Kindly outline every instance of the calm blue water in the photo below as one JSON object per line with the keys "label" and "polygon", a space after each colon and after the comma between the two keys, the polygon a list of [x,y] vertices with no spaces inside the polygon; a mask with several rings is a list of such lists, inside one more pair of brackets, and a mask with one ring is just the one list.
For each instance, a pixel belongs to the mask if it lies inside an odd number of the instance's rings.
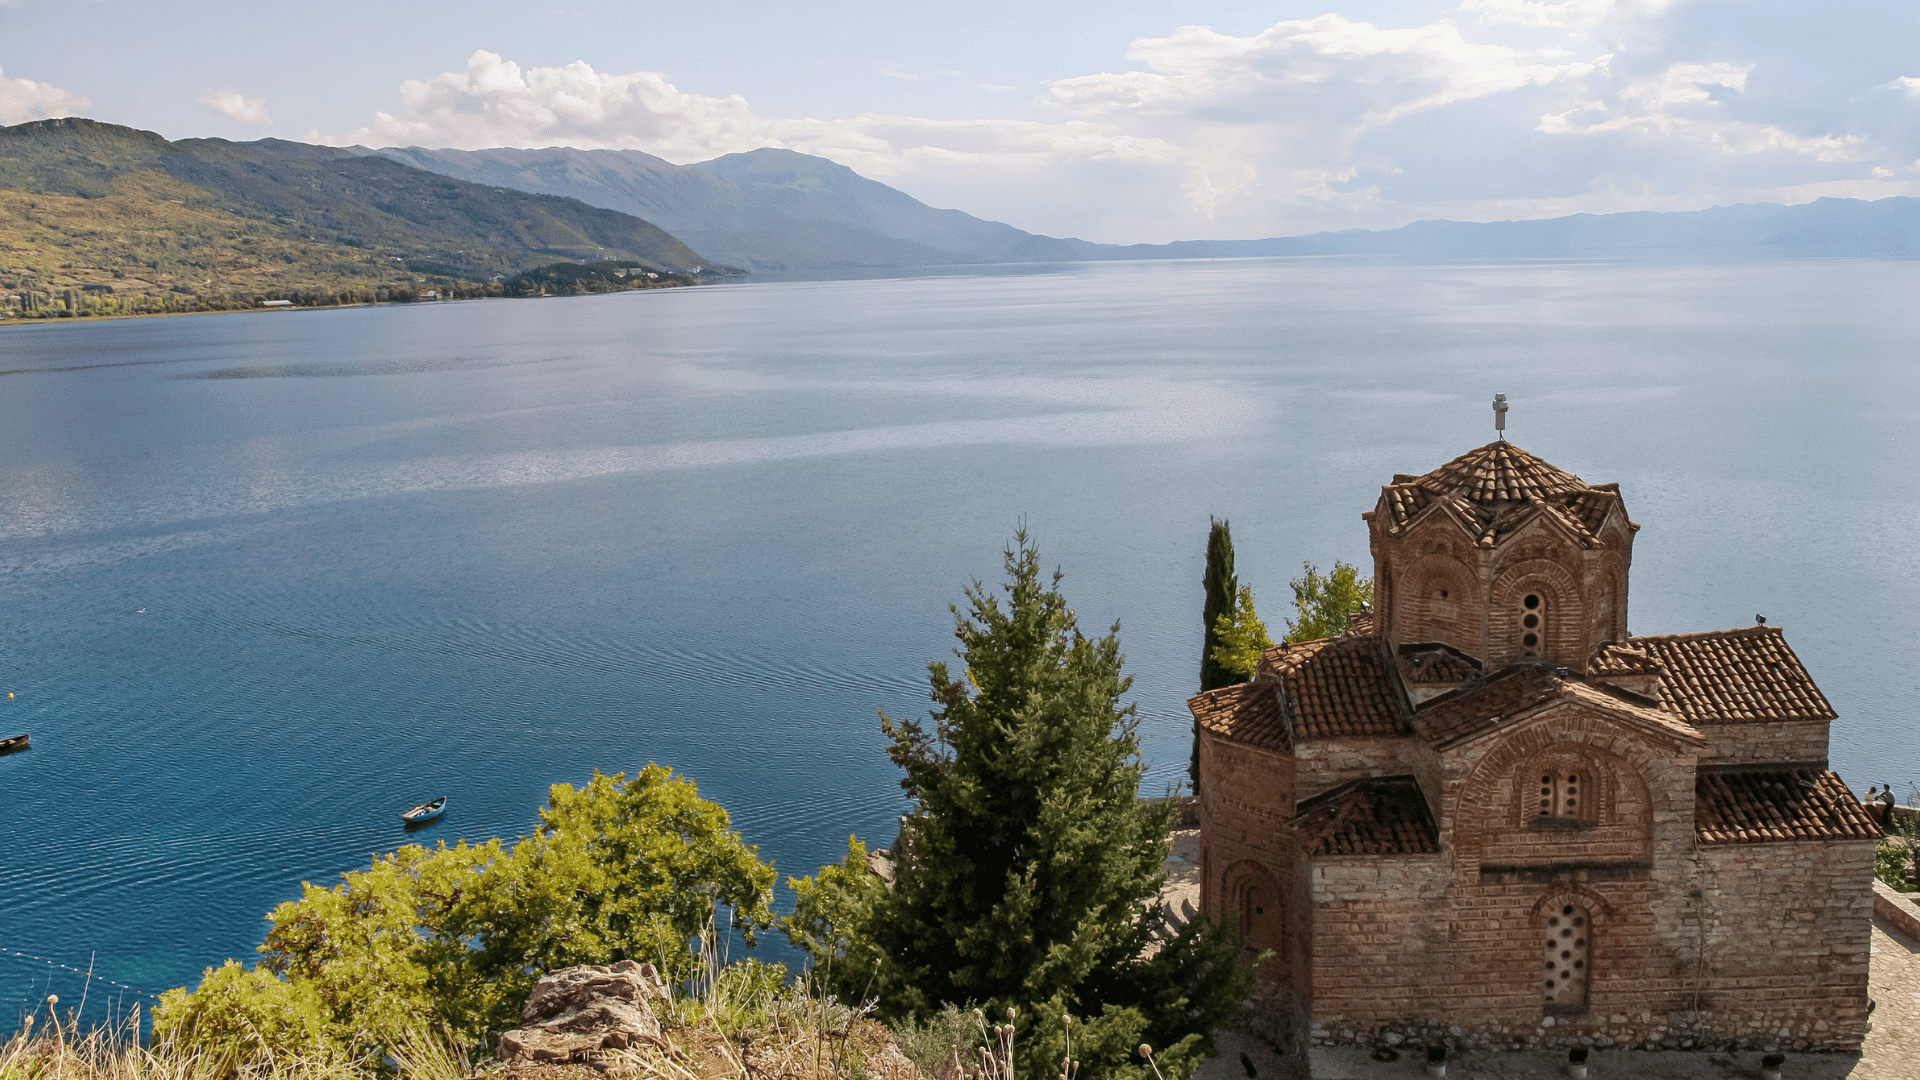
{"label": "calm blue water", "polygon": [[1419,268],[1256,261],[1120,264],[990,276],[753,284],[601,297],[17,327],[0,330],[0,683],[0,735],[32,730],[34,750],[0,759],[0,1011],[53,990],[75,1002],[81,979],[11,955],[17,949],[158,991],[259,943],[268,907],[404,841],[396,811],[443,792],[452,808],[426,839],[522,834],[550,784],[659,761],[691,774],[786,874],[838,857],[849,831],[885,844],[902,804],[873,713],[923,710],[924,664],[952,647],[949,604],[970,577],[997,578],[1001,546],[1024,519],[1090,630],[1120,620],[1156,791],[1184,776],[1207,516],[1233,519],[1240,571],[1277,625],[1302,561],[1366,560],[1362,512],[1394,471],[1421,472],[1489,439],[1491,394],[1510,394],[1512,440],[1591,481],[1620,481],[1639,533],[1630,622],[1642,634],[1778,622],[1839,710],[1832,757],[1855,786],[1920,777],[1920,735],[1911,721],[1920,615],[1915,553],[1919,264],[1831,262],[1738,267],[1546,266]]}

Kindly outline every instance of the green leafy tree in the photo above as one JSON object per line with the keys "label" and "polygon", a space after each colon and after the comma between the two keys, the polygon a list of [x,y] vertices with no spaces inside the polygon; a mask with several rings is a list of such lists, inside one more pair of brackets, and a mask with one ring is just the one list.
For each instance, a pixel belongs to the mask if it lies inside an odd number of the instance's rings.
{"label": "green leafy tree", "polygon": [[331,1052],[351,1057],[383,1056],[422,1032],[443,1030],[468,1043],[490,1041],[490,1034],[512,1027],[535,979],[549,968],[631,959],[655,963],[669,979],[687,979],[699,963],[689,944],[723,908],[751,945],[755,931],[774,924],[769,904],[776,871],[732,830],[725,810],[699,796],[693,781],[651,764],[634,776],[595,774],[583,788],[555,784],[531,834],[508,849],[497,840],[479,846],[404,846],[327,889],[303,882],[303,896],[274,908],[260,966],[250,973],[236,964],[208,971],[196,991],[172,991],[156,1012],[156,1027],[229,1041],[230,1017],[271,1020],[286,1041],[307,1038],[307,1028],[273,1019],[312,1004]]}
{"label": "green leafy tree", "polygon": [[498,840],[485,845],[429,848],[408,844],[388,855],[375,857],[367,870],[346,872],[340,885],[326,889],[303,881],[301,899],[279,904],[268,916],[272,925],[263,944],[261,970],[284,978],[298,992],[312,995],[326,1013],[330,1036],[351,1055],[381,1052],[407,1035],[438,1021],[472,1035],[476,1026],[460,1005],[472,976],[465,964],[465,947],[447,932],[450,911],[503,854]]}
{"label": "green leafy tree", "polygon": [[1336,560],[1332,573],[1322,576],[1311,563],[1303,563],[1304,576],[1291,581],[1299,620],[1287,620],[1288,632],[1284,640],[1290,643],[1334,636],[1349,630],[1352,616],[1363,606],[1372,603],[1374,590],[1372,578],[1361,578],[1355,566]]}
{"label": "green leafy tree", "polygon": [[1217,644],[1214,655],[1221,668],[1238,676],[1237,681],[1245,681],[1253,676],[1265,651],[1273,646],[1267,627],[1256,611],[1251,586],[1241,586],[1237,592],[1236,603],[1230,611],[1219,616],[1215,629]]}
{"label": "green leafy tree", "polygon": [[1174,807],[1143,804],[1136,795],[1142,776],[1133,706],[1120,703],[1129,686],[1116,634],[1087,639],[1057,588],[1061,575],[1042,581],[1038,555],[1022,530],[1006,554],[1005,601],[976,580],[966,591],[968,611],[953,607],[962,669],[957,678],[943,662],[930,663],[933,726],[881,717],[914,807],[904,820],[890,890],[864,871],[865,849],[851,840],[846,861],[792,884],[800,898],[788,933],[813,958],[816,972],[847,998],[877,997],[882,1016],[926,1020],[945,1003],[1017,1009],[1025,1076],[1057,1073],[1062,1019],[1072,1013],[1075,1048],[1090,1078],[1152,1075],[1132,1049],[1149,1042],[1165,1075],[1184,1078],[1208,1049],[1212,1027],[1235,1015],[1252,982],[1227,937],[1197,920],[1173,935],[1156,904]]}
{"label": "green leafy tree", "polygon": [[477,883],[450,913],[449,933],[480,944],[470,958],[475,972],[489,983],[504,986],[515,1009],[540,973],[553,968],[585,963],[605,964],[624,959],[655,963],[672,980],[692,977],[697,963],[688,940],[706,931],[717,909],[724,909],[751,946],[758,930],[774,924],[769,904],[776,871],[732,830],[727,812],[717,804],[699,797],[694,782],[651,764],[632,777],[596,775],[581,789],[555,784],[535,831]]}

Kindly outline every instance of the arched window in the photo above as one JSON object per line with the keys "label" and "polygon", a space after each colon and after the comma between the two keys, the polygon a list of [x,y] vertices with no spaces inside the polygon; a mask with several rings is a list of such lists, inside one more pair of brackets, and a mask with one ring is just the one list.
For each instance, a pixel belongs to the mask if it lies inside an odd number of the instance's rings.
{"label": "arched window", "polygon": [[1243,861],[1228,867],[1223,884],[1226,903],[1222,905],[1224,912],[1236,919],[1241,945],[1256,951],[1274,950],[1276,959],[1284,960],[1286,923],[1283,917],[1283,903],[1278,884],[1264,867],[1249,861]]}
{"label": "arched window", "polygon": [[1521,599],[1518,618],[1519,622],[1518,638],[1521,657],[1537,657],[1546,654],[1545,636],[1547,604],[1543,593],[1539,591],[1528,591]]}
{"label": "arched window", "polygon": [[1544,932],[1544,1003],[1549,1008],[1586,1007],[1591,973],[1591,918],[1587,907],[1572,903],[1564,903],[1548,914]]}
{"label": "arched window", "polygon": [[1243,891],[1240,915],[1242,944],[1254,950],[1272,950],[1277,954],[1281,952],[1284,944],[1283,926],[1278,894],[1270,883],[1256,879],[1249,882]]}
{"label": "arched window", "polygon": [[1537,817],[1574,820],[1591,818],[1592,791],[1586,777],[1577,771],[1547,767],[1539,775]]}

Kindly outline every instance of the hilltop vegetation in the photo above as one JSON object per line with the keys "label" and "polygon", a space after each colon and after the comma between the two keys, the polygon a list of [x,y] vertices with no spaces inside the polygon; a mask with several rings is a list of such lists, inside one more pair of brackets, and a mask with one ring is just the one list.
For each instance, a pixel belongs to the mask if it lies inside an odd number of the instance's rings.
{"label": "hilltop vegetation", "polygon": [[716,271],[705,259],[660,229],[635,217],[572,200],[473,184],[344,150],[273,140],[242,144],[212,139],[169,141],[155,134],[81,119],[59,119],[0,128],[0,318],[213,310],[281,299],[302,305],[514,293],[505,283],[522,271],[582,260],[651,269],[657,278],[619,281],[621,288],[684,284]]}

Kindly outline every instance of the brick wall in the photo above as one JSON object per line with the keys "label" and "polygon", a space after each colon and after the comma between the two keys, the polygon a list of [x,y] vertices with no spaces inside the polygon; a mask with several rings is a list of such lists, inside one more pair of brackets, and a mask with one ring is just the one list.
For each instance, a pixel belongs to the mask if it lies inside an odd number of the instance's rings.
{"label": "brick wall", "polygon": [[[1699,870],[1689,861],[1675,873],[1506,871],[1437,898],[1415,883],[1436,870],[1407,858],[1321,859],[1313,866],[1315,931],[1311,1037],[1321,1043],[1386,1044],[1435,1038],[1461,1048],[1552,1048],[1578,1044],[1665,1049],[1857,1050],[1865,1031],[1871,892],[1833,888],[1836,880],[1871,872],[1872,844],[1781,843],[1703,848]],[[1590,916],[1590,963],[1585,1008],[1550,1009],[1541,998],[1543,919],[1574,904]]]}
{"label": "brick wall", "polygon": [[[1242,935],[1254,934],[1256,948],[1271,948],[1276,955],[1261,971],[1265,986],[1305,998],[1310,960],[1310,909],[1306,896],[1303,858],[1289,825],[1295,805],[1292,759],[1282,754],[1234,744],[1203,730],[1200,748],[1203,783],[1198,808],[1201,833],[1200,910],[1209,920],[1234,923]],[[1279,909],[1255,920],[1248,908],[1249,890],[1258,890]]]}
{"label": "brick wall", "polygon": [[[1872,842],[1695,845],[1692,743],[1637,733],[1569,706],[1503,735],[1441,756],[1443,807],[1440,856],[1320,857],[1311,866],[1313,928],[1312,1037],[1321,1042],[1393,1043],[1437,1038],[1458,1046],[1533,1048],[1576,1044],[1662,1048],[1854,1049],[1864,1033]],[[1529,773],[1548,759],[1588,776],[1592,820],[1577,827],[1539,829],[1526,821]],[[1549,918],[1576,908],[1587,938],[1584,1004],[1548,1003],[1542,977]]]}

